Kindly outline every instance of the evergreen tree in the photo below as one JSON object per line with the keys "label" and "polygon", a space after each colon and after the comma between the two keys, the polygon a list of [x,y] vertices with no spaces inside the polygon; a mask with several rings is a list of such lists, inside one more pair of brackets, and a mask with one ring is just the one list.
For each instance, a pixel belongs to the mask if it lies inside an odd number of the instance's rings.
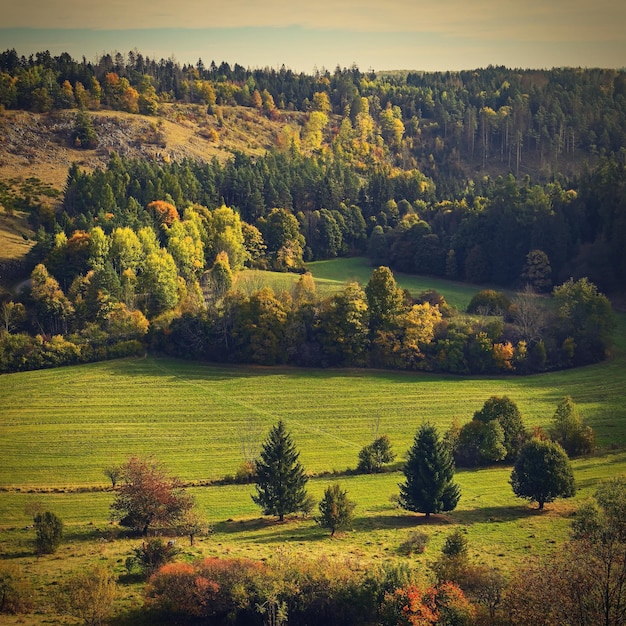
{"label": "evergreen tree", "polygon": [[319,504],[320,515],[317,521],[319,525],[331,531],[331,538],[337,530],[341,530],[349,528],[353,520],[353,512],[356,504],[348,499],[347,490],[342,490],[339,484],[336,483],[327,487],[323,497]]}
{"label": "evergreen tree", "polygon": [[252,496],[253,501],[262,508],[264,515],[277,515],[280,521],[284,520],[284,515],[298,511],[303,504],[307,495],[305,487],[308,480],[298,459],[299,454],[291,437],[281,419],[276,426],[272,427],[260,453],[260,457],[256,465],[256,488],[257,494]]}
{"label": "evergreen tree", "polygon": [[423,424],[416,434],[413,446],[409,451],[407,462],[403,470],[407,481],[400,485],[400,505],[406,510],[425,513],[427,518],[432,513],[437,513],[454,510],[460,498],[460,488],[453,480],[454,474],[454,464],[448,449],[440,439],[435,427],[429,424]]}

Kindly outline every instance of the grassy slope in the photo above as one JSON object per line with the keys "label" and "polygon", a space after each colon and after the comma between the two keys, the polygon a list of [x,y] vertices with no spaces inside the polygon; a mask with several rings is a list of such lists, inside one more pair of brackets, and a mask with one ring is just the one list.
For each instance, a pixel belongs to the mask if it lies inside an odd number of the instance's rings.
{"label": "grassy slope", "polygon": [[[172,472],[188,480],[215,478],[234,472],[242,458],[240,432],[256,432],[261,441],[268,427],[282,417],[293,432],[307,470],[315,473],[355,466],[358,449],[372,439],[372,428],[380,416],[380,431],[388,433],[401,460],[422,420],[429,419],[445,430],[455,416],[466,422],[490,394],[507,394],[518,403],[528,425],[547,425],[559,398],[571,394],[596,432],[604,453],[573,462],[579,491],[575,499],[553,503],[542,513],[515,498],[508,483],[510,466],[457,472],[463,495],[457,510],[444,516],[434,516],[430,522],[396,509],[390,500],[403,476],[398,471],[374,476],[323,476],[310,481],[310,491],[317,500],[330,480],[338,479],[357,503],[355,529],[332,541],[310,520],[291,520],[282,525],[261,518],[251,499],[252,485],[193,487],[199,508],[213,526],[213,533],[191,549],[181,540],[185,558],[213,555],[270,558],[283,551],[305,558],[320,556],[352,560],[366,568],[386,560],[405,559],[415,567],[425,567],[436,558],[445,537],[456,524],[466,528],[473,559],[506,569],[555,548],[567,537],[571,514],[603,478],[626,472],[626,390],[626,315],[620,315],[616,356],[608,362],[586,368],[522,378],[467,378],[378,371],[224,367],[158,358],[134,359],[2,376],[0,388],[0,487],[18,487],[0,493],[0,554],[23,567],[43,603],[52,583],[96,561],[108,563],[119,573],[138,540],[105,541],[114,530],[107,522],[112,492],[77,493],[70,490],[77,485],[105,485],[102,467],[125,459],[130,454],[154,454]],[[33,533],[26,510],[38,501],[66,521],[66,537],[58,554],[37,559],[32,554]],[[365,283],[371,270],[360,260],[311,264],[316,276],[322,276],[331,290],[342,285],[341,264],[349,275]],[[463,309],[473,292],[472,287],[438,283],[415,277],[399,277],[400,284],[413,290],[440,288],[451,302]],[[418,527],[431,538],[423,556],[401,557],[397,547]],[[124,586],[116,607],[122,612],[141,605],[142,585]],[[48,612],[20,619],[19,624],[60,623],[63,619]]]}

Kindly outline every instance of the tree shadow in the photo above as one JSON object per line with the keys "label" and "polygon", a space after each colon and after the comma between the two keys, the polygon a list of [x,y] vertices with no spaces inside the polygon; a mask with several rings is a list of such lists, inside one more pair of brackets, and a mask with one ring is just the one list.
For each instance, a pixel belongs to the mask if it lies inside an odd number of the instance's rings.
{"label": "tree shadow", "polygon": [[367,532],[377,530],[414,528],[425,526],[435,526],[446,525],[454,523],[449,516],[441,514],[432,514],[427,518],[425,514],[415,514],[393,515],[387,515],[383,514],[358,518],[354,522],[353,527],[355,531],[362,532]]}
{"label": "tree shadow", "polygon": [[454,512],[454,521],[463,525],[470,525],[487,522],[498,523],[513,521],[520,519],[544,515],[550,512],[550,508],[545,508],[541,510],[528,504],[519,504],[521,505],[499,507],[495,506],[487,507],[479,507],[468,510],[460,510]]}

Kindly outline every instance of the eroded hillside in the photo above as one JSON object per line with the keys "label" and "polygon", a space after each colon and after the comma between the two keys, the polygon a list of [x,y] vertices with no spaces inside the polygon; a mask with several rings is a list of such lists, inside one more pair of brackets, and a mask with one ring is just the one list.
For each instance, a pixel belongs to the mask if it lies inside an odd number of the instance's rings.
{"label": "eroded hillside", "polygon": [[89,170],[105,165],[111,151],[133,158],[139,157],[164,161],[186,157],[207,160],[214,158],[226,159],[236,151],[252,154],[260,154],[278,143],[286,126],[299,124],[303,114],[285,113],[276,120],[271,120],[256,110],[242,107],[221,107],[216,115],[208,115],[204,106],[172,104],[161,106],[161,117],[151,117],[115,111],[103,111],[91,112],[94,129],[98,137],[98,147],[87,150],[76,148],[72,142],[76,111],[68,110],[45,114],[22,111],[5,111],[0,118],[0,180],[4,182],[25,180],[32,176],[61,190],[65,183],[69,166],[75,162]]}

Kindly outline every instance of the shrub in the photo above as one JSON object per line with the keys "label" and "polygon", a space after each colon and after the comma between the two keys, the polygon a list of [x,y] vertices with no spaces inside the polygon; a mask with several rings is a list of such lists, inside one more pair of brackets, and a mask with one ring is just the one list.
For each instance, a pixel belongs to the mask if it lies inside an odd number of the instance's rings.
{"label": "shrub", "polygon": [[400,544],[399,548],[399,552],[407,556],[414,554],[421,554],[425,551],[429,538],[427,534],[420,531],[413,531],[408,535],[407,539]]}
{"label": "shrub", "polygon": [[346,490],[342,490],[339,484],[336,483],[327,487],[323,497],[319,504],[320,515],[317,521],[319,525],[331,531],[331,536],[333,536],[337,530],[344,530],[351,526],[353,519],[353,512],[356,504],[348,499]]}
{"label": "shrub", "polygon": [[33,609],[32,599],[33,595],[33,591],[29,583],[26,581],[20,568],[12,563],[2,563],[0,566],[0,613],[5,613],[14,614],[28,612]]}
{"label": "shrub", "polygon": [[134,549],[135,559],[142,571],[148,576],[162,566],[174,560],[180,551],[172,541],[165,542],[159,538],[153,538],[145,542],[139,547]]}
{"label": "shrub", "polygon": [[99,626],[111,613],[114,601],[117,595],[117,586],[113,572],[104,566],[100,565],[92,569],[73,575],[55,596],[55,604],[60,612],[82,619],[86,625]]}

